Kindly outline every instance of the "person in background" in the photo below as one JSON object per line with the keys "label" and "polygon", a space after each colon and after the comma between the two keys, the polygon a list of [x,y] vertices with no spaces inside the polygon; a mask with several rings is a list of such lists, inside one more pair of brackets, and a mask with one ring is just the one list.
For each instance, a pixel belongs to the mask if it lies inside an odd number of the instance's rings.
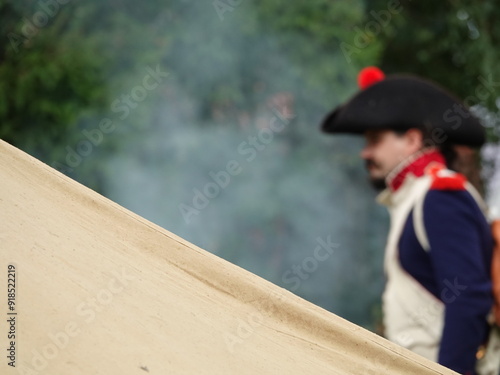
{"label": "person in background", "polygon": [[391,222],[385,253],[384,267],[387,281],[382,298],[385,336],[390,340],[462,374],[475,374],[476,354],[488,337],[489,329],[488,318],[493,305],[491,270],[492,251],[494,244],[491,229],[486,217],[486,207],[479,193],[463,175],[448,168],[457,162],[457,151],[478,148],[485,142],[485,131],[479,122],[459,100],[435,83],[410,75],[396,75],[386,76],[377,67],[364,68],[358,78],[361,91],[329,114],[322,123],[322,131],[332,134],[345,133],[363,135],[367,143],[361,152],[372,184],[376,189],[383,190],[376,199],[388,208]]}

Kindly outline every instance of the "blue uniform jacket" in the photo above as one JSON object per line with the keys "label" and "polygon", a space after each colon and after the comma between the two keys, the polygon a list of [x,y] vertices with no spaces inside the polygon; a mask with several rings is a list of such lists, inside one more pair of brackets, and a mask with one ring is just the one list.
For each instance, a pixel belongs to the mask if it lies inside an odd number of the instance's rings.
{"label": "blue uniform jacket", "polygon": [[444,303],[444,326],[439,347],[438,362],[462,374],[473,374],[476,361],[476,351],[487,340],[488,328],[486,318],[492,307],[493,302],[491,278],[490,273],[493,242],[490,226],[483,212],[474,198],[460,183],[444,184],[437,182],[426,193],[423,201],[421,218],[427,238],[428,249],[424,249],[416,233],[413,211],[408,215],[398,242],[399,260],[403,269],[434,296]]}

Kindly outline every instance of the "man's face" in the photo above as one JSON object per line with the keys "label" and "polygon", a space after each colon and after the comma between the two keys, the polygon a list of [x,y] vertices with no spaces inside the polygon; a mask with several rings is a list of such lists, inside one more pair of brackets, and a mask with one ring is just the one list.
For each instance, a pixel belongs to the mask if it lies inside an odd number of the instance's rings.
{"label": "man's face", "polygon": [[388,174],[402,161],[422,147],[422,140],[420,131],[413,129],[409,129],[406,133],[400,135],[390,130],[374,130],[366,131],[364,135],[366,140],[365,146],[362,150],[360,155],[365,161],[366,167],[369,173],[371,183],[377,189],[384,189],[386,186],[385,180]]}

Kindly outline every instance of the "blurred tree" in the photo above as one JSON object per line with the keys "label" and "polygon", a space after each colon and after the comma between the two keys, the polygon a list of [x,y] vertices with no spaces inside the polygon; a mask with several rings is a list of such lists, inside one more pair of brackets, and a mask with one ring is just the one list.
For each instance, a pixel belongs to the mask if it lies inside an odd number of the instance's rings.
{"label": "blurred tree", "polygon": [[[479,2],[470,0],[450,0],[442,2],[435,2],[430,0],[416,1],[404,0],[400,2],[400,13],[391,14],[388,19],[380,22],[380,32],[377,36],[383,46],[380,58],[380,65],[387,73],[406,72],[416,74],[436,81],[466,101],[469,106],[479,105],[497,114],[493,120],[497,120],[499,114],[497,100],[500,93],[500,72],[496,67],[500,54],[500,26],[497,21],[500,14],[500,8],[495,0],[487,0]],[[395,2],[384,0],[366,1],[365,23],[375,19],[377,14],[387,12],[389,4]],[[493,133],[494,124],[490,123],[490,137],[495,138],[499,135]]]}
{"label": "blurred tree", "polygon": [[43,9],[33,2],[23,4],[11,1],[0,1],[1,25],[0,30],[3,40],[0,57],[0,138],[35,154],[46,157],[53,145],[64,141],[79,115],[90,106],[97,107],[102,106],[106,99],[106,87],[102,85],[102,60],[98,54],[92,52],[92,43],[75,43],[79,36],[68,32],[72,20],[71,3],[63,6],[54,1],[55,7]]}

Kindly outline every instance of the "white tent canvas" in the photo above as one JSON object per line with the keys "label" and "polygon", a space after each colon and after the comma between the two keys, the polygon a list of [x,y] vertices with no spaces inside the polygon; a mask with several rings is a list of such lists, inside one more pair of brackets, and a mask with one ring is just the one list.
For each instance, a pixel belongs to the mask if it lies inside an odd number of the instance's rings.
{"label": "white tent canvas", "polygon": [[108,375],[221,374],[356,374],[454,374],[451,370],[429,361],[312,304],[216,256],[197,247],[123,208],[8,144],[0,140],[0,297],[3,315],[0,326],[1,374],[44,374],[57,375],[104,374]]}

